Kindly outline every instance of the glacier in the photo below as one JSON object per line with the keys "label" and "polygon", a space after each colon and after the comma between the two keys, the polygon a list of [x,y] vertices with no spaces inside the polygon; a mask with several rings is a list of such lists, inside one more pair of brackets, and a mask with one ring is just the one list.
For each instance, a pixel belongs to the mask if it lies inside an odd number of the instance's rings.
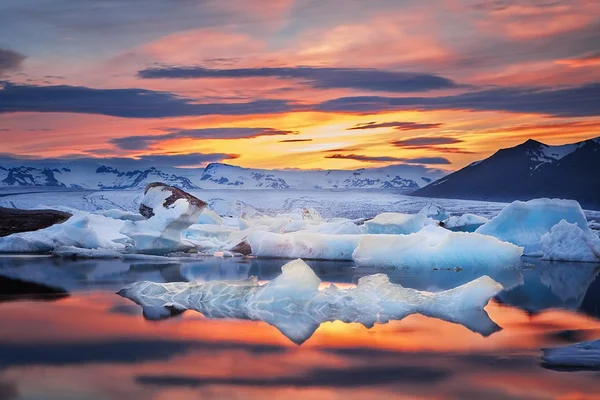
{"label": "glacier", "polygon": [[355,322],[370,328],[376,323],[386,323],[392,320],[399,320],[416,313],[460,324],[483,335],[488,335],[500,329],[489,317],[483,309],[491,298],[502,290],[502,286],[489,277],[484,276],[456,288],[436,293],[419,291],[391,283],[385,274],[377,274],[360,278],[356,287],[347,289],[339,289],[333,284],[320,291],[321,281],[304,261],[297,259],[284,265],[280,276],[262,285],[253,277],[240,281],[220,281],[173,283],[138,282],[124,288],[117,293],[142,306],[145,317],[149,319],[163,319],[190,309],[199,312],[208,318],[223,318],[246,319],[266,322],[276,328],[293,342],[299,345],[305,342],[322,323],[334,321]]}
{"label": "glacier", "polygon": [[499,239],[524,247],[524,255],[541,256],[541,237],[550,231],[552,227],[564,219],[568,222],[577,224],[585,233],[590,232],[586,218],[578,201],[569,200],[540,198],[527,201],[516,201],[508,205],[496,216],[476,230],[476,232],[485,235],[493,236]]}

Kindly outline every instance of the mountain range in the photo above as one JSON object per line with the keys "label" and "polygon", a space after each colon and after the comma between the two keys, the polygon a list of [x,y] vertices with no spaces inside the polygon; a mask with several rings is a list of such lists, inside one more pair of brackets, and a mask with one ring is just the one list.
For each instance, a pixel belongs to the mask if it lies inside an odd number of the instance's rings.
{"label": "mountain range", "polygon": [[531,139],[517,146],[500,150],[486,159],[472,163],[466,167],[450,174],[437,181],[417,190],[412,194],[427,197],[452,198],[495,201],[527,200],[540,197],[577,199],[584,207],[598,209],[600,205],[600,137],[576,143],[557,146],[551,146]]}
{"label": "mountain range", "polygon": [[160,181],[185,189],[212,189],[219,188],[252,189],[400,189],[407,192],[411,192],[443,176],[445,171],[418,166],[400,165],[377,168],[350,170],[266,170],[245,168],[219,163],[213,163],[204,168],[149,167],[141,168],[140,162],[132,161],[130,165],[110,166],[99,160],[89,159],[66,162],[37,160],[27,165],[19,165],[13,158],[9,164],[0,165],[0,186],[11,186],[60,187],[97,190],[108,189],[114,190],[131,189],[140,189],[150,182]]}

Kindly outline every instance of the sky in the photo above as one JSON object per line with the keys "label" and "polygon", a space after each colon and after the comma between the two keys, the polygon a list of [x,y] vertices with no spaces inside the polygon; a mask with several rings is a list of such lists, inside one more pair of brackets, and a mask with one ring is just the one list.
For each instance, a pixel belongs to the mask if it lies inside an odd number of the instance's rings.
{"label": "sky", "polygon": [[191,167],[217,162],[256,168],[345,169],[410,164],[451,171],[531,138],[550,144],[569,143],[600,136],[600,3],[596,0],[429,0],[52,0],[0,1],[0,154],[20,158],[129,158],[155,161],[165,165]]}

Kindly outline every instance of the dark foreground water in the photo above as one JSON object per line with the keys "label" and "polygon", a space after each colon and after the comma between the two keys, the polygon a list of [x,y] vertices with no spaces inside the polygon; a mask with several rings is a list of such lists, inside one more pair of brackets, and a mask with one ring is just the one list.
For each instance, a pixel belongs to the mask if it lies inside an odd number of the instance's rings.
{"label": "dark foreground water", "polygon": [[555,371],[540,364],[540,348],[600,337],[600,265],[545,263],[529,258],[521,268],[498,271],[482,269],[475,271],[369,270],[353,268],[353,263],[307,262],[325,282],[355,283],[360,276],[386,271],[393,282],[418,289],[437,290],[452,288],[486,274],[507,287],[486,308],[485,321],[465,320],[463,325],[417,315],[368,329],[358,324],[324,323],[299,347],[274,327],[264,322],[210,319],[191,311],[159,321],[146,321],[139,306],[115,294],[123,286],[140,280],[171,281],[241,279],[254,274],[264,281],[276,277],[285,261],[211,258],[202,261],[161,263],[145,261],[74,261],[45,257],[0,257],[0,400],[27,399],[287,399],[375,399],[408,398],[451,399],[598,399],[600,395],[600,371]]}

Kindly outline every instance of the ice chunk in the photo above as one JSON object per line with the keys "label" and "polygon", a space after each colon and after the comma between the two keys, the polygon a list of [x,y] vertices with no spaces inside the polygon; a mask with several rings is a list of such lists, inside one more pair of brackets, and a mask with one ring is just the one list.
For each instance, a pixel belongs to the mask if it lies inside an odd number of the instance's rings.
{"label": "ice chunk", "polygon": [[335,235],[305,232],[303,231],[284,234],[280,234],[263,231],[256,231],[249,234],[248,241],[252,250],[252,254],[261,257],[300,258],[316,259],[339,260],[352,260],[352,254],[358,245],[360,239],[360,235]]}
{"label": "ice chunk", "polygon": [[583,230],[575,223],[569,223],[565,220],[561,220],[559,223],[552,227],[550,232],[543,235],[540,241],[544,260],[559,261],[594,262],[600,262],[600,238],[590,231],[587,232]]}
{"label": "ice chunk", "polygon": [[487,276],[482,277],[456,288],[438,293],[424,292],[391,283],[386,275],[378,274],[361,278],[355,288],[339,289],[333,285],[324,290],[319,290],[320,280],[308,265],[298,259],[283,266],[279,277],[263,285],[258,285],[256,278],[236,282],[218,281],[162,284],[150,282],[139,282],[121,290],[119,294],[141,305],[147,318],[154,319],[168,317],[173,311],[194,310],[209,318],[233,318],[265,321],[274,326],[295,343],[301,344],[311,336],[321,323],[331,321],[356,322],[371,328],[375,323],[386,323],[392,320],[399,320],[413,313],[417,313],[461,324],[484,335],[494,333],[499,327],[489,319],[483,308],[491,298],[501,290],[502,286]]}
{"label": "ice chunk", "polygon": [[374,218],[365,222],[364,224],[367,234],[408,234],[420,231],[424,227],[435,223],[435,221],[424,214],[408,214],[388,212],[378,215]]}
{"label": "ice chunk", "polygon": [[584,214],[579,203],[573,200],[567,200],[542,198],[531,200],[526,202],[516,201],[505,207],[498,215],[476,230],[477,233],[493,236],[497,238],[523,247],[526,255],[541,256],[541,247],[540,238],[563,219],[571,223],[575,223],[586,233],[590,231]]}
{"label": "ice chunk", "polygon": [[128,221],[120,232],[132,238],[136,252],[154,254],[162,254],[189,249],[192,245],[182,241],[181,234],[188,227],[197,222],[206,204],[193,196],[179,189],[160,183],[151,183],[146,187],[145,194],[140,205],[140,213],[150,219],[139,221]]}
{"label": "ice chunk", "polygon": [[217,213],[212,210],[205,208],[201,214],[197,222],[199,224],[220,225],[224,224],[222,219]]}
{"label": "ice chunk", "polygon": [[452,216],[442,222],[441,226],[453,231],[470,232],[474,232],[478,228],[489,221],[487,218],[472,214],[467,213],[460,216]]}
{"label": "ice chunk", "polygon": [[353,253],[354,262],[359,266],[378,267],[450,268],[476,268],[483,265],[490,267],[507,267],[517,264],[522,253],[522,248],[509,243],[503,242],[495,238],[474,233],[458,232],[452,232],[443,228],[431,225],[418,232],[408,235],[362,235],[358,248]]}
{"label": "ice chunk", "polygon": [[102,215],[106,217],[116,219],[134,221],[138,221],[146,219],[144,216],[138,213],[134,213],[129,211],[125,211],[117,209],[111,209],[103,212]]}
{"label": "ice chunk", "polygon": [[419,211],[419,213],[438,221],[442,221],[448,219],[450,215],[444,208],[439,205],[433,203],[429,203]]}
{"label": "ice chunk", "polygon": [[582,342],[568,346],[557,348],[552,348],[542,349],[544,353],[542,359],[545,367],[554,369],[595,370],[600,369],[600,340]]}
{"label": "ice chunk", "polygon": [[63,223],[54,225],[47,228],[29,232],[17,233],[4,237],[0,237],[0,253],[44,253],[49,252],[60,246],[72,246],[91,249],[100,248],[120,250],[126,246],[119,242],[127,238],[118,233],[125,221],[118,220],[80,211],[74,211],[73,216]]}

